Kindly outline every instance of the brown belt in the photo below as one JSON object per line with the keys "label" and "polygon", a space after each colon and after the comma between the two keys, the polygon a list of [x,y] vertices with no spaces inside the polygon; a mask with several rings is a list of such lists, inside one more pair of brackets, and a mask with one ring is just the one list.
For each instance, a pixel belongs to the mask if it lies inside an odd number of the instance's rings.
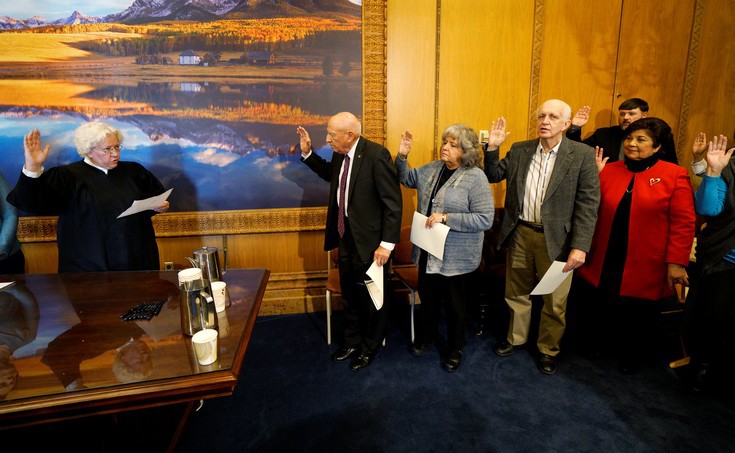
{"label": "brown belt", "polygon": [[537,233],[543,233],[544,229],[542,225],[534,224],[521,219],[519,219],[518,222],[519,224],[528,228],[532,230]]}

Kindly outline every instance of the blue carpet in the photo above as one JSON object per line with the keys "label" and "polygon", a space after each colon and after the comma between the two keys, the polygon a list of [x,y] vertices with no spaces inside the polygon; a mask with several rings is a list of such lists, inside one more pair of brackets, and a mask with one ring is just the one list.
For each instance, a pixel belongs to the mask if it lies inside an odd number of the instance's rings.
{"label": "blue carpet", "polygon": [[324,313],[258,318],[234,396],[207,400],[199,411],[192,414],[176,450],[183,452],[225,451],[230,452],[510,452],[552,451],[658,452],[733,451],[735,447],[735,405],[732,398],[722,398],[709,394],[690,394],[681,390],[677,376],[661,361],[647,365],[631,375],[621,375],[614,360],[602,359],[593,361],[568,353],[562,354],[559,371],[554,377],[540,374],[530,353],[524,350],[504,359],[492,353],[493,337],[477,337],[468,331],[462,366],[454,375],[441,370],[442,346],[434,347],[425,357],[412,357],[406,350],[409,340],[407,333],[392,326],[385,346],[371,366],[357,373],[350,372],[348,363],[333,364],[328,357],[337,347],[326,345]]}

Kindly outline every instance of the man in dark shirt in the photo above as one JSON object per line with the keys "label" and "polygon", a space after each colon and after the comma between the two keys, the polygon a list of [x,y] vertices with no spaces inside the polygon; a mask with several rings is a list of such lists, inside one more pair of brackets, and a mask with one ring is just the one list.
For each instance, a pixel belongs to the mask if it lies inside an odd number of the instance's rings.
{"label": "man in dark shirt", "polygon": [[[596,129],[592,135],[583,140],[581,128],[588,122],[590,111],[590,106],[585,106],[578,111],[566,133],[566,137],[577,142],[582,142],[594,148],[599,147],[603,149],[603,158],[608,158],[608,163],[623,159],[622,144],[627,134],[625,131],[632,122],[648,116],[649,106],[645,100],[638,98],[630,98],[619,105],[618,126],[614,126]],[[662,143],[662,159],[671,163],[678,164],[673,136],[669,135]]]}

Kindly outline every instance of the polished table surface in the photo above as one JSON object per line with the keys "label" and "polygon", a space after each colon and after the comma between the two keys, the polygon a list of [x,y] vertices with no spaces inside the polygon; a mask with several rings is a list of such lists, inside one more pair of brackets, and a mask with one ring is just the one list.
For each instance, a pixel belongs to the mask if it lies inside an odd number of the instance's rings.
{"label": "polished table surface", "polygon": [[[233,394],[270,272],[263,269],[228,269],[223,276],[230,297],[229,306],[218,315],[218,359],[213,365],[201,366],[196,362],[190,336],[182,335],[178,302],[177,271],[159,271],[0,275],[0,282],[15,282],[0,290],[0,429],[16,427],[86,416],[187,402]],[[120,316],[143,302],[166,301],[159,314],[150,320],[124,321]],[[115,371],[115,362],[121,360],[116,352],[129,342],[137,342],[139,353],[126,358],[139,373],[131,378]],[[3,355],[9,348],[12,356]]]}

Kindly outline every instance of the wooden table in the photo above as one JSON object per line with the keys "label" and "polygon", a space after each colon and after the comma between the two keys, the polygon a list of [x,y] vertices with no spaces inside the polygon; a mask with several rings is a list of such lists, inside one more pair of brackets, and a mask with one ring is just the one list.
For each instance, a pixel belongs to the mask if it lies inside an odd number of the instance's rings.
{"label": "wooden table", "polygon": [[[219,328],[218,360],[210,366],[200,366],[195,358],[190,337],[181,334],[176,271],[161,271],[9,275],[0,276],[0,282],[15,281],[13,285],[0,290],[0,348],[6,343],[14,356],[3,361],[0,349],[0,384],[9,366],[18,370],[14,388],[5,397],[0,390],[0,430],[99,414],[106,414],[179,403],[188,403],[175,437],[180,433],[190,410],[201,399],[231,395],[235,387],[269,276],[269,271],[262,269],[228,269],[224,276],[231,302],[226,310],[218,314]],[[116,351],[129,342],[136,342],[142,352],[133,364],[138,373],[133,381],[115,371]],[[167,301],[160,313],[149,321],[123,321],[120,316],[142,302]]]}

